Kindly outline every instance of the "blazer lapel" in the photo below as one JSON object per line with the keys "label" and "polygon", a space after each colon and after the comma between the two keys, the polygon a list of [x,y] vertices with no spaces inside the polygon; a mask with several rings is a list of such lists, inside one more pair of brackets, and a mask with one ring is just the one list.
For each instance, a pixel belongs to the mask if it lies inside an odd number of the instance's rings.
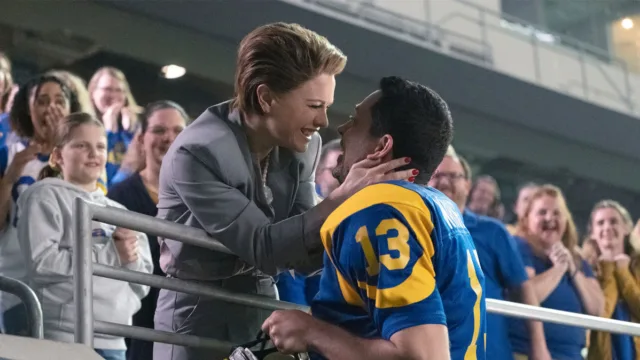
{"label": "blazer lapel", "polygon": [[271,189],[274,195],[274,199],[272,205],[277,215],[275,221],[285,220],[288,216],[295,200],[295,194],[299,180],[297,175],[298,171],[292,171],[291,166],[294,166],[293,156],[290,151],[276,147],[272,152],[267,180],[267,184]]}
{"label": "blazer lapel", "polygon": [[[251,176],[253,185],[252,190],[252,199],[263,212],[268,217],[273,221],[275,217],[275,213],[272,205],[268,204],[264,194],[261,176],[261,170],[255,162],[249,148],[248,140],[242,126],[241,115],[239,111],[236,109],[231,111],[228,116],[229,122],[233,124],[232,128],[245,161],[245,164]],[[274,199],[279,197],[280,194],[272,188]],[[271,175],[272,164],[273,160],[270,160],[268,176]],[[274,158],[273,153],[271,159]]]}

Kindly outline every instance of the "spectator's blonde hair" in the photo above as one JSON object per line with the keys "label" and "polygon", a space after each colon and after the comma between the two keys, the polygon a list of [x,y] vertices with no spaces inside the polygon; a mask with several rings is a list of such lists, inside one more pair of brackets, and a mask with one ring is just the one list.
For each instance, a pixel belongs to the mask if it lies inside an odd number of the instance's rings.
{"label": "spectator's blonde hair", "polygon": [[75,74],[64,70],[49,70],[46,74],[60,78],[75,94],[78,102],[80,105],[80,111],[88,114],[96,118],[96,113],[95,108],[91,100],[90,94],[87,88],[87,84],[82,78]]}
{"label": "spectator's blonde hair", "polygon": [[[540,186],[531,197],[530,201],[527,205],[524,218],[519,223],[516,231],[516,235],[522,237],[531,243],[531,233],[528,227],[528,219],[533,205],[535,201],[546,196],[552,197],[557,200],[559,209],[565,217],[566,221],[566,227],[561,239],[563,244],[573,255],[576,260],[581,260],[582,258],[577,250],[578,242],[578,234],[576,226],[571,213],[568,207],[564,196],[561,190],[555,186],[550,184],[546,184]],[[580,263],[575,263],[579,266]]]}
{"label": "spectator's blonde hair", "polygon": [[[137,103],[131,91],[129,83],[126,78],[126,77],[122,71],[113,67],[105,66],[96,71],[91,78],[88,85],[88,90],[91,97],[96,90],[98,82],[102,76],[110,76],[116,78],[122,85],[126,100],[125,106],[135,115],[131,120],[131,128],[134,129],[138,121],[138,116],[143,110]],[[94,106],[97,114],[99,110]],[[103,114],[98,114],[100,116]]]}
{"label": "spectator's blonde hair", "polygon": [[297,88],[306,82],[321,74],[337,75],[342,72],[346,64],[347,58],[339,49],[322,36],[297,24],[279,22],[258,27],[243,38],[238,49],[234,87],[234,98],[232,102],[232,106],[243,112],[263,115],[264,113],[258,99],[257,87],[264,84],[276,94],[285,94]]}
{"label": "spectator's blonde hair", "polygon": [[624,240],[624,250],[627,255],[631,256],[639,252],[633,247],[632,240],[633,242],[632,236],[634,225],[632,218],[627,209],[618,202],[610,199],[606,199],[598,202],[593,208],[590,214],[589,221],[587,225],[587,232],[590,237],[592,237],[593,221],[594,214],[601,209],[613,209],[619,214],[623,221],[623,225],[626,227],[627,235]]}

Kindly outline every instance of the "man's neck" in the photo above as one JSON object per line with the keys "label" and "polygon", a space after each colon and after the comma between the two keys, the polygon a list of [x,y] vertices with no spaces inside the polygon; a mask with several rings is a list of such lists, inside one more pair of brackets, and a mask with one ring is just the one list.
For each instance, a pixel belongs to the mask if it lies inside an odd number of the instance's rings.
{"label": "man's neck", "polygon": [[154,162],[147,162],[147,166],[140,172],[140,175],[144,181],[146,185],[155,187],[157,189],[159,185],[159,178],[160,166]]}
{"label": "man's neck", "polygon": [[264,119],[262,116],[254,114],[243,114],[242,118],[244,131],[247,137],[250,150],[258,162],[264,160],[274,147],[275,142],[264,125],[265,123]]}

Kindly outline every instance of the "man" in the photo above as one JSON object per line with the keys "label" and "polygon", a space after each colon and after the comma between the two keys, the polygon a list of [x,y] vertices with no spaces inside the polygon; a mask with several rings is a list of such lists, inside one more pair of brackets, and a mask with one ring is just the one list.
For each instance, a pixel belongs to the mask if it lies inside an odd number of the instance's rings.
{"label": "man", "polygon": [[471,189],[468,197],[469,199],[467,206],[470,210],[477,214],[499,219],[504,215],[504,207],[501,208],[501,199],[499,186],[495,178],[489,175],[480,175],[476,180]]}
{"label": "man", "polygon": [[342,152],[339,139],[336,139],[329,142],[323,146],[318,166],[316,170],[315,180],[316,184],[316,193],[323,199],[336,188],[340,185],[333,175],[333,170],[337,165],[337,159]]}
{"label": "man", "polygon": [[524,218],[526,210],[529,204],[530,198],[533,194],[538,189],[539,185],[533,182],[529,182],[522,185],[518,188],[518,194],[517,199],[514,205],[513,210],[515,216],[515,220],[513,224],[506,225],[507,229],[511,235],[515,235],[518,227],[519,221]]}
{"label": "man", "polygon": [[[465,208],[471,185],[471,171],[466,161],[457,155],[452,147],[450,147],[442,162],[438,167],[429,184],[442,192],[455,202],[463,214],[464,223],[472,236],[486,280],[485,287],[485,297],[502,300],[505,289],[523,303],[535,306],[539,305],[533,288],[528,280],[522,260],[515,243],[502,224],[494,219],[476,214]],[[499,315],[491,314],[487,316],[487,359],[498,360],[514,360],[509,340],[506,318]],[[542,323],[531,321],[528,325],[532,340],[530,360],[550,360],[550,356],[546,346]]]}
{"label": "man", "polygon": [[330,215],[322,227],[321,235],[325,249],[324,268],[319,292],[312,304],[312,316],[299,311],[275,311],[262,326],[280,351],[287,353],[310,351],[312,358],[336,360],[345,359],[389,360],[396,359],[442,360],[484,359],[485,318],[484,279],[471,238],[454,203],[438,192],[424,186],[443,157],[452,137],[452,120],[446,103],[433,91],[421,85],[392,77],[381,79],[380,88],[355,107],[355,114],[340,129],[344,153],[339,158],[334,174],[342,182],[352,164],[366,158],[373,162],[385,162],[395,158],[406,158],[408,169],[415,168],[413,183],[405,181],[380,183],[369,186],[352,196]]}

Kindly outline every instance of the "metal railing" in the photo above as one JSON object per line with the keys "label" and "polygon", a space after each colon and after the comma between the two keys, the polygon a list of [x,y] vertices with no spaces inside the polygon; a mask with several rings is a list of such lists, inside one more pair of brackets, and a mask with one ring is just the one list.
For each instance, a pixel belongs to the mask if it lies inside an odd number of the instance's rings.
{"label": "metal railing", "polygon": [[[512,16],[494,11],[469,1],[461,0],[440,1],[430,0],[403,2],[364,0],[279,0],[407,42],[441,52],[451,56],[573,96],[584,99],[605,107],[635,115],[640,114],[633,101],[638,99],[638,95],[634,95],[634,86],[640,86],[640,77],[634,77],[633,81],[626,62],[602,49],[562,34],[556,33]],[[416,3],[422,3],[422,11],[402,13],[399,8],[409,3],[417,9]],[[501,44],[499,40],[508,38],[518,50],[509,49]],[[435,15],[442,4],[453,9],[439,17]],[[518,31],[504,24],[507,23],[524,30]],[[472,27],[473,31],[464,31],[458,27]],[[579,91],[575,91],[575,81],[580,83]],[[530,61],[531,65],[522,65]],[[602,97],[603,92],[609,96]]]}
{"label": "metal railing", "polygon": [[[308,311],[307,307],[255,295],[236,293],[212,286],[207,286],[194,282],[158,276],[116,267],[93,263],[91,253],[91,224],[92,220],[172,239],[213,250],[229,253],[228,249],[208,235],[204,231],[121,209],[98,204],[77,198],[74,205],[77,222],[74,237],[74,299],[76,307],[75,342],[93,346],[94,331],[103,334],[192,347],[205,347],[225,351],[235,345],[228,342],[188,335],[178,334],[102,321],[94,321],[92,301],[92,275],[181,292],[268,310],[287,309],[296,309]],[[544,321],[602,331],[640,336],[640,324],[626,322],[536,307],[504,301],[487,299],[487,311],[508,316]]]}
{"label": "metal railing", "polygon": [[0,276],[0,291],[12,294],[18,297],[22,302],[26,309],[26,314],[29,336],[37,339],[41,339],[44,337],[43,332],[43,311],[39,300],[36,294],[28,285],[21,281],[3,276]]}

